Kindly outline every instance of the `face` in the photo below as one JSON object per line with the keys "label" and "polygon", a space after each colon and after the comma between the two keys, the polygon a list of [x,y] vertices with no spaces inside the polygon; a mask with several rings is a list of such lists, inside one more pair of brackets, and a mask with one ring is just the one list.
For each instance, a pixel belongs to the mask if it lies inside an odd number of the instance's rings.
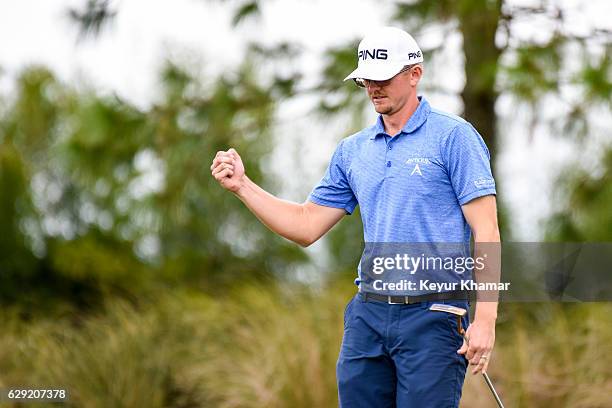
{"label": "face", "polygon": [[392,115],[401,110],[409,99],[413,97],[416,92],[416,86],[421,75],[422,69],[420,66],[412,66],[409,70],[399,73],[390,79],[383,81],[373,81],[365,80],[364,83],[368,96],[372,102],[377,113],[387,115]]}

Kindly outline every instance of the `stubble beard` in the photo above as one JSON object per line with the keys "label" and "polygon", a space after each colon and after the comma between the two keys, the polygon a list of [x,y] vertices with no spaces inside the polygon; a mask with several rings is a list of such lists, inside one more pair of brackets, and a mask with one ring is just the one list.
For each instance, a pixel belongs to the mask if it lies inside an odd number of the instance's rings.
{"label": "stubble beard", "polygon": [[378,106],[374,105],[375,109],[375,110],[377,113],[385,115],[385,114],[389,114],[393,111],[393,107],[390,105]]}

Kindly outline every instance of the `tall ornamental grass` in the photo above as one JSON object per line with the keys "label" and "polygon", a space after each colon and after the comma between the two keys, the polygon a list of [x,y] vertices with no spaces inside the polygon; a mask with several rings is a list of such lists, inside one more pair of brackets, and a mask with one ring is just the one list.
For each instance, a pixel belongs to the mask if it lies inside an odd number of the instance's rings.
{"label": "tall ornamental grass", "polygon": [[[115,407],[242,407],[328,408],[337,406],[335,366],[342,335],[342,313],[355,288],[347,286],[333,286],[319,293],[304,289],[246,286],[214,298],[200,294],[178,293],[161,295],[153,302],[141,302],[136,306],[117,300],[109,302],[103,312],[93,315],[24,321],[4,310],[0,338],[0,386],[59,387],[69,389],[70,407],[100,408]],[[508,407],[542,407],[601,408],[610,406],[609,392],[612,388],[611,327],[612,304],[594,303],[569,305],[533,304],[502,304],[500,310],[496,348],[489,372]],[[467,374],[461,407],[495,407],[494,402],[481,376]]]}

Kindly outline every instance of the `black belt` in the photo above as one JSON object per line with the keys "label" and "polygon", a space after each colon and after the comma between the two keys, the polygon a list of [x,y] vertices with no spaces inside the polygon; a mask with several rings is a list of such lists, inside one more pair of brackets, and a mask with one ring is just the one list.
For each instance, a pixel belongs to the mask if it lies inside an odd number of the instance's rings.
{"label": "black belt", "polygon": [[465,291],[451,291],[447,292],[434,293],[414,296],[398,296],[384,295],[368,292],[358,292],[365,302],[372,300],[384,302],[390,304],[416,304],[414,303],[442,300],[469,300],[469,292]]}

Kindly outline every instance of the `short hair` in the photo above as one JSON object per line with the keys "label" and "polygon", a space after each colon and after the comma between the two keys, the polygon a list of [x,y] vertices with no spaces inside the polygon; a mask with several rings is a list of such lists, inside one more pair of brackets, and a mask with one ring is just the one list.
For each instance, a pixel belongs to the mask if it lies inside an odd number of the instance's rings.
{"label": "short hair", "polygon": [[407,65],[405,65],[402,69],[402,71],[406,71],[416,66],[420,66],[423,70],[423,64],[422,62],[418,62],[418,63]]}

